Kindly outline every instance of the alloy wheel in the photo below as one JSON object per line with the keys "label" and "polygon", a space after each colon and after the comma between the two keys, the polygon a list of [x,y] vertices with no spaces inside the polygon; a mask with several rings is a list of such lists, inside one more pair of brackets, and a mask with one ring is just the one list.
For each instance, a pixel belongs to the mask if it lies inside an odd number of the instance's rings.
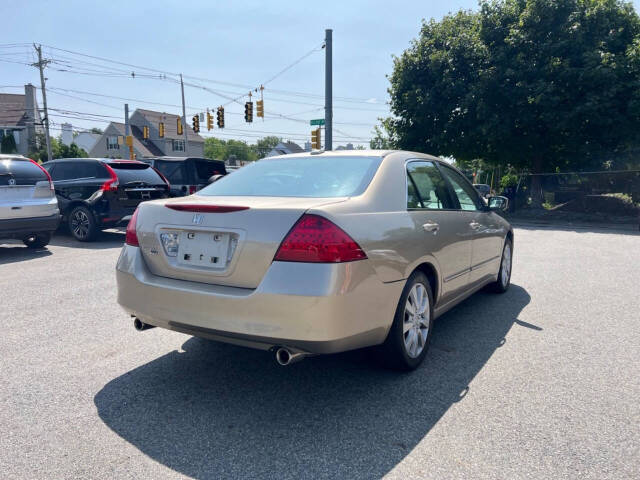
{"label": "alloy wheel", "polygon": [[90,227],[90,220],[88,216],[85,211],[81,210],[76,210],[73,214],[71,220],[71,228],[74,234],[78,238],[83,239],[87,237],[89,233]]}
{"label": "alloy wheel", "polygon": [[508,284],[510,276],[511,270],[511,245],[508,241],[505,245],[503,255],[500,274],[502,285],[505,286]]}
{"label": "alloy wheel", "polygon": [[421,354],[424,349],[429,332],[430,314],[429,296],[424,285],[420,283],[416,283],[412,288],[408,296],[405,304],[403,328],[404,345],[406,353],[412,358],[416,358]]}

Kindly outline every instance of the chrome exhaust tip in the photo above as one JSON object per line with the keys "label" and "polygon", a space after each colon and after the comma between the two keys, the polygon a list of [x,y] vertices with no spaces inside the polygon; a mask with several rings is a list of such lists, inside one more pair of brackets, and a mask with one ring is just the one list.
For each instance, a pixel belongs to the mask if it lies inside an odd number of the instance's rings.
{"label": "chrome exhaust tip", "polygon": [[143,331],[148,329],[155,328],[155,326],[154,325],[146,324],[136,317],[134,320],[134,328],[138,331]]}
{"label": "chrome exhaust tip", "polygon": [[293,352],[285,347],[281,347],[276,350],[275,355],[276,360],[278,364],[282,366],[286,366],[299,361],[305,358],[308,354],[301,352]]}

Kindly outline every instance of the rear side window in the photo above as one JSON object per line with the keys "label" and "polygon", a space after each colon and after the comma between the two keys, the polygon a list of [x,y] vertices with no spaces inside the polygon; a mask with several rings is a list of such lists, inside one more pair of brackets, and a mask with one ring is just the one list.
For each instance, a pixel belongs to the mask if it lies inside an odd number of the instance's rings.
{"label": "rear side window", "polygon": [[7,185],[35,185],[38,181],[47,180],[46,174],[36,165],[29,160],[20,158],[8,159],[0,159],[0,186]]}
{"label": "rear side window", "polygon": [[151,185],[165,185],[165,183],[155,170],[149,165],[145,163],[138,163],[115,162],[107,164],[113,169],[117,176],[120,184],[124,186],[129,184],[140,183]]}
{"label": "rear side window", "polygon": [[302,157],[290,156],[285,158],[265,159],[254,162],[217,181],[198,192],[200,195],[221,196],[259,196],[282,197],[306,197],[313,198],[355,196],[363,193],[371,181],[381,162],[381,157],[317,156],[306,156]]}
{"label": "rear side window", "polygon": [[407,179],[408,195],[407,208],[414,208],[439,209],[451,209],[453,206],[448,194],[446,184],[444,179],[434,163],[426,161],[412,161],[407,164]]}
{"label": "rear side window", "polygon": [[52,165],[51,166],[47,165],[47,168],[51,175],[54,181],[68,180],[72,180],[78,178],[77,173],[79,168],[77,162],[62,161],[64,162],[59,162]]}
{"label": "rear side window", "polygon": [[185,162],[177,161],[156,161],[154,167],[164,175],[168,179],[171,184],[184,184],[188,183],[185,177],[184,170]]}

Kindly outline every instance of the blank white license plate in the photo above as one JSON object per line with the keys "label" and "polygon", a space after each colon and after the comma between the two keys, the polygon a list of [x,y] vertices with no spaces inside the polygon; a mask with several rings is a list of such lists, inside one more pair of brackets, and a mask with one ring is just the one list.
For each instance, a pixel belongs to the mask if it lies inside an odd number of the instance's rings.
{"label": "blank white license plate", "polygon": [[180,264],[213,268],[224,268],[226,265],[230,238],[228,233],[210,232],[181,232],[180,237],[178,251],[178,260]]}

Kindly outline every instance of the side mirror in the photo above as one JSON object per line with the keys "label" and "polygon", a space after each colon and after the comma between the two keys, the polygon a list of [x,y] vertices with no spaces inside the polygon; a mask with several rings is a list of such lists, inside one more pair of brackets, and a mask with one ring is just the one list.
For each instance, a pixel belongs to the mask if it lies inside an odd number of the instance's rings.
{"label": "side mirror", "polygon": [[490,210],[495,211],[506,211],[508,208],[509,201],[507,197],[501,196],[490,196],[488,199],[488,206]]}

